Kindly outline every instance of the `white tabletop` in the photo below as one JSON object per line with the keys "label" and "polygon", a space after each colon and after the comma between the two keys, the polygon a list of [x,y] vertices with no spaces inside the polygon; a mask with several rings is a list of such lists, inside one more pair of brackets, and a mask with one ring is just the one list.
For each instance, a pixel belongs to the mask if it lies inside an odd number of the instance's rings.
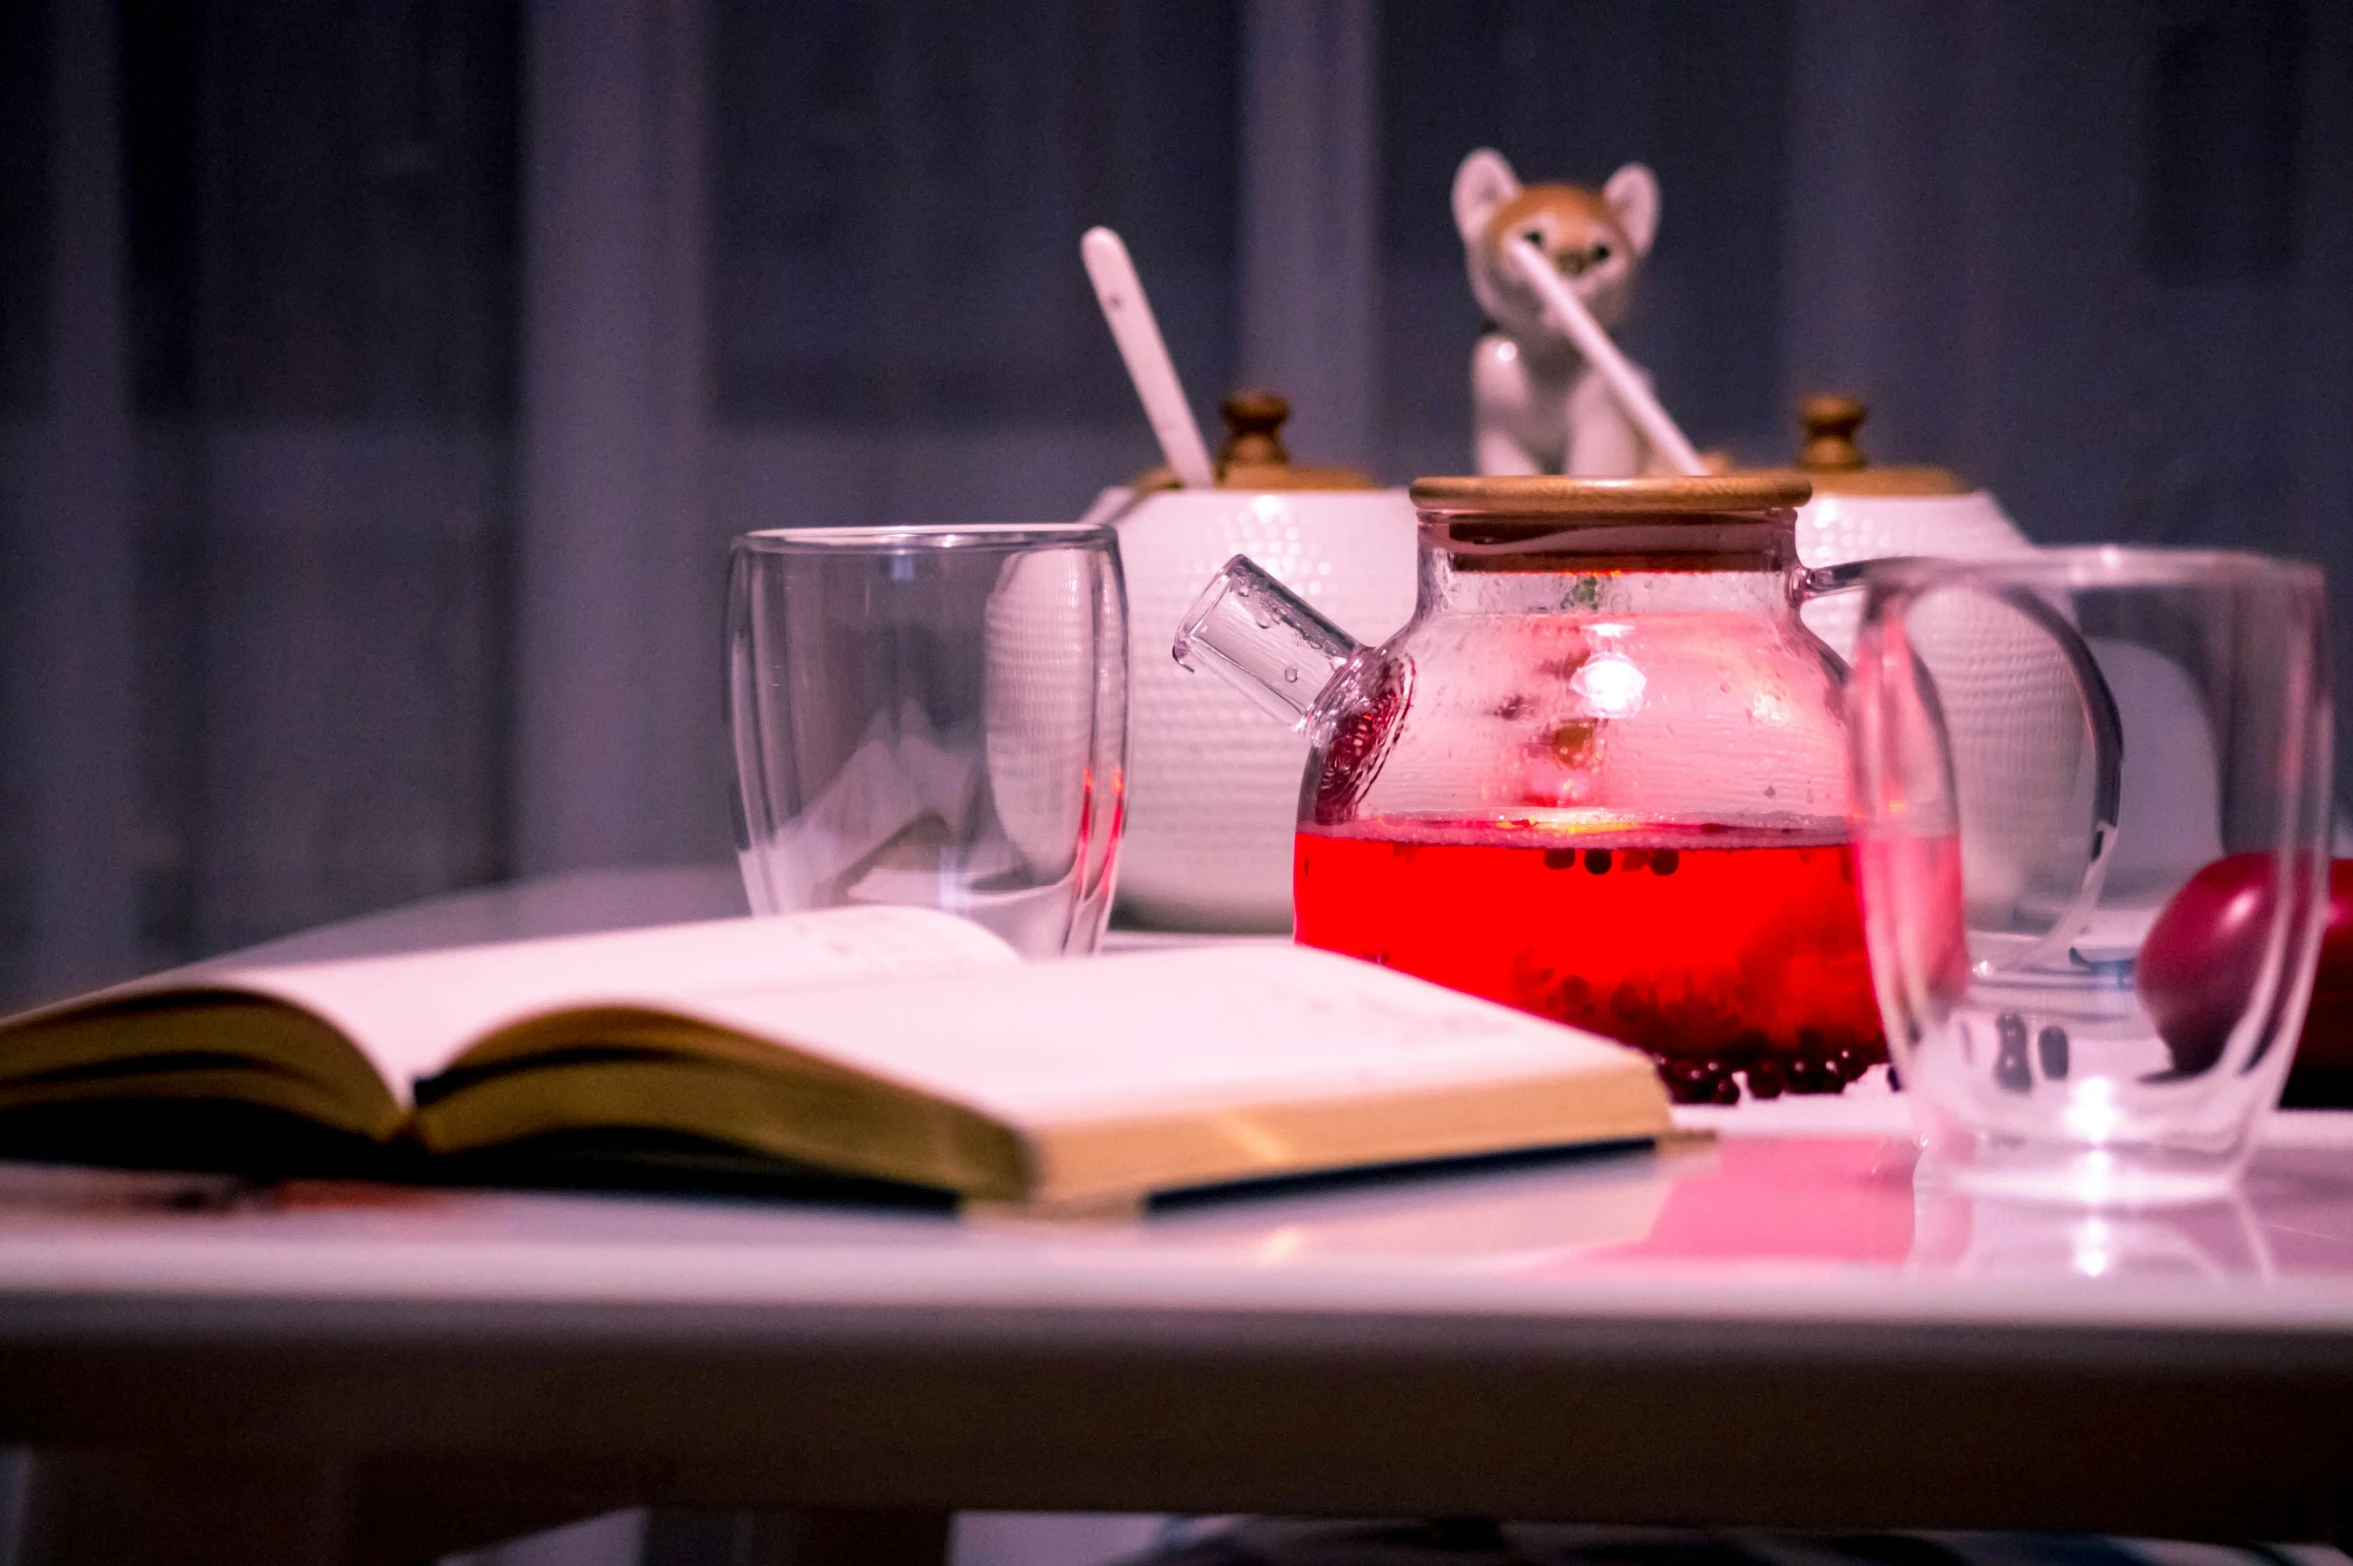
{"label": "white tabletop", "polygon": [[1884,1093],[1686,1113],[1722,1133],[1713,1145],[1319,1186],[1179,1207],[1125,1223],[1061,1225],[810,1204],[235,1182],[0,1166],[0,1440],[97,1447],[186,1439],[221,1451],[590,1475],[608,1502],[1473,1516],[1810,1527],[2042,1527],[2180,1537],[2333,1538],[2353,1511],[2353,1115],[2281,1115],[2237,1202],[2139,1217],[1999,1207],[1916,1189],[1901,1098]]}
{"label": "white tabletop", "polygon": [[670,1476],[620,1499],[1081,1509],[1452,1514],[1809,1526],[2043,1526],[2173,1535],[2319,1536],[2335,1528],[2353,1473],[2353,1116],[2285,1116],[2236,1203],[2138,1218],[2001,1209],[1915,1190],[1898,1101],[1791,1101],[1724,1116],[1715,1145],[1208,1202],[1126,1223],[1055,1225],[793,1204],[298,1185],[263,1191],[197,1178],[0,1169],[0,1439],[95,1445],[138,1438],[202,1408],[210,1438],[233,1447],[576,1459]]}
{"label": "white tabletop", "polygon": [[974,1220],[880,1207],[389,1188],[313,1182],[260,1190],[230,1180],[0,1166],[0,1310],[24,1314],[45,1298],[303,1301],[1243,1311],[1566,1317],[1604,1313],[1713,1320],[2144,1324],[2353,1334],[2353,1113],[2282,1114],[2238,1202],[2143,1214],[2090,1214],[1975,1201],[1915,1187],[1900,1095],[1679,1111],[1682,1123],[1719,1132],[1716,1143],[1657,1155],[1614,1153],[1458,1172],[1334,1182],[1175,1206],[1135,1223]]}

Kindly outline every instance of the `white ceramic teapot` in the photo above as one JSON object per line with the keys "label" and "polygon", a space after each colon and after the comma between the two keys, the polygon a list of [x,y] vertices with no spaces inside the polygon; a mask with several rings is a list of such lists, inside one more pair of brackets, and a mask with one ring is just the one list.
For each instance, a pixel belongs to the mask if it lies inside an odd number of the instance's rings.
{"label": "white ceramic teapot", "polygon": [[1294,818],[1309,742],[1275,724],[1228,684],[1187,672],[1169,652],[1181,619],[1202,588],[1234,554],[1245,554],[1353,636],[1377,643],[1409,619],[1416,595],[1416,514],[1405,494],[1343,469],[1291,467],[1278,433],[1289,405],[1270,393],[1242,393],[1222,404],[1228,430],[1214,489],[1178,489],[1164,469],[1101,495],[1088,519],[1112,522],[1118,533],[1129,604],[1131,695],[1125,830],[1119,852],[1118,907],[1124,917],[1161,929],[1276,933],[1290,928]]}

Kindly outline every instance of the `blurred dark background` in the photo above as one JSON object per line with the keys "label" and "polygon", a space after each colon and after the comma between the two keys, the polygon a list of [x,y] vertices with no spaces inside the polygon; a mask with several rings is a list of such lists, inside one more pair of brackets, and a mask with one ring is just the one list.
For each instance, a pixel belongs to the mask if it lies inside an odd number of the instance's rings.
{"label": "blurred dark background", "polygon": [[1943,462],[1993,489],[2037,540],[2211,541],[2320,558],[2353,583],[2353,8],[2339,0],[2078,0],[2065,6],[1865,0],[1037,0],[604,0],[4,0],[0,63],[0,998],[42,995],[448,889],[571,867],[727,857],[717,610],[728,536],[786,522],[1066,517],[1155,456],[1075,257],[1080,230],[1107,221],[1129,238],[1199,411],[1245,378],[1293,397],[1295,452],[1400,478],[1469,465],[1466,357],[1477,326],[1446,204],[1455,162],[1492,143],[1529,176],[1597,181],[1629,157],[1659,170],[1665,221],[1627,342],[1699,443],[1783,461],[1801,393],[1839,388],[1868,398],[1875,459]]}

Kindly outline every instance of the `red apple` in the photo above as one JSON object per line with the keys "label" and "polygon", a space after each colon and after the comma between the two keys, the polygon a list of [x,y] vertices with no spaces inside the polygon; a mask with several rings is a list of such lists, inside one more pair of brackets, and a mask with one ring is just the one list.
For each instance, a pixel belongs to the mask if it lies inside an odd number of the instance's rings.
{"label": "red apple", "polygon": [[2337,859],[2331,863],[2329,919],[2323,936],[2314,993],[2296,1055],[2296,1065],[2344,1070],[2353,1067],[2353,859]]}
{"label": "red apple", "polygon": [[[2166,905],[2144,939],[2136,970],[2136,990],[2168,1048],[2175,1072],[2191,1076],[2211,1069],[2221,1056],[2231,1030],[2246,1009],[2275,907],[2275,860],[2269,853],[2248,853],[2223,858],[2200,869]],[[2299,1058],[2313,1064],[2316,1046],[2334,1064],[2353,1060],[2353,924],[2353,860],[2337,860],[2331,864],[2329,917],[2314,1008],[2299,1046]]]}

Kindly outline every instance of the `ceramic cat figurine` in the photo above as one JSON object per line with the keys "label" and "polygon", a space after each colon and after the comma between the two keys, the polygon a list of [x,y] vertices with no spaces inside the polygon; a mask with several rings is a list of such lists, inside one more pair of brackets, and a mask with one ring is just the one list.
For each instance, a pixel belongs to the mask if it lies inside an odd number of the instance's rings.
{"label": "ceramic cat figurine", "polygon": [[1587,477],[1627,476],[1664,470],[1600,377],[1567,338],[1546,323],[1534,293],[1508,265],[1502,246],[1535,239],[1603,327],[1613,331],[1627,312],[1634,277],[1655,236],[1661,207],[1657,180],[1645,165],[1629,163],[1615,172],[1599,191],[1559,183],[1522,186],[1507,160],[1484,147],[1466,156],[1453,182],[1452,203],[1472,289],[1490,324],[1472,354],[1472,378],[1477,470],[1488,475],[1558,473]]}

